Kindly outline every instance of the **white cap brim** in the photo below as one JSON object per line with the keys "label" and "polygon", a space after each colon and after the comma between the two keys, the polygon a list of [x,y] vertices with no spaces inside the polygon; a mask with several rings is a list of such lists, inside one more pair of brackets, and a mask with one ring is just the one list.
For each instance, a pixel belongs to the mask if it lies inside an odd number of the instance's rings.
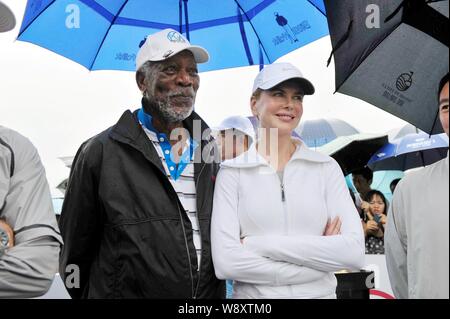
{"label": "white cap brim", "polygon": [[179,53],[186,50],[191,51],[194,56],[196,63],[204,63],[208,62],[210,57],[209,56],[208,52],[203,48],[199,46],[190,46],[183,48],[180,50],[173,51],[170,55],[167,55],[163,57],[157,57],[147,60],[153,62],[163,61],[169,58],[174,56]]}
{"label": "white cap brim", "polygon": [[[310,81],[305,78],[299,77],[293,77],[289,78],[283,77],[279,77],[281,78],[274,79],[270,81],[268,81],[258,87],[263,90],[268,90],[286,81],[291,80],[297,80],[301,87],[305,95],[312,95],[315,93],[315,89],[313,85]],[[256,87],[255,90],[256,92]]]}
{"label": "white cap brim", "polygon": [[6,5],[1,2],[0,3],[0,32],[6,32],[11,30],[15,28],[16,22],[15,17],[12,11]]}

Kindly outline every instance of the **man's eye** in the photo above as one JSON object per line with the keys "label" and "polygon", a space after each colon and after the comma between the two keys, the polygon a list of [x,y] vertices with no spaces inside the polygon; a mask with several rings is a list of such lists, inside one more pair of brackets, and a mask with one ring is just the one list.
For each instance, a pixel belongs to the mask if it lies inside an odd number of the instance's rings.
{"label": "man's eye", "polygon": [[165,67],[164,72],[169,73],[171,74],[176,72],[176,68],[172,66],[170,66],[166,68]]}
{"label": "man's eye", "polygon": [[446,105],[441,106],[441,110],[444,111],[444,110],[448,110],[449,106],[448,104]]}

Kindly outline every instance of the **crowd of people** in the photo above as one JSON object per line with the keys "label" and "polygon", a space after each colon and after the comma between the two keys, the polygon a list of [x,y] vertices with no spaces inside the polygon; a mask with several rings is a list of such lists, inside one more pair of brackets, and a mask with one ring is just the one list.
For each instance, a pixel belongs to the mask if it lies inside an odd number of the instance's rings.
{"label": "crowd of people", "polygon": [[[389,273],[395,295],[400,298],[448,298],[448,158],[400,181],[390,206],[382,192],[370,189],[373,174],[366,167],[352,172],[357,194],[349,193],[342,170],[333,158],[311,150],[292,133],[302,119],[305,97],[315,93],[315,86],[291,63],[274,63],[263,68],[255,79],[247,108],[259,122],[256,131],[247,118],[231,117],[212,130],[193,109],[200,82],[197,64],[208,62],[209,55],[206,49],[193,45],[175,30],[167,29],[148,36],[136,56],[136,83],[142,95],[141,104],[133,111],[125,111],[116,124],[86,141],[80,146],[73,163],[59,223],[52,212],[49,188],[37,151],[27,139],[9,129],[0,126],[0,297],[31,297],[43,294],[49,287],[57,268],[72,298],[226,298],[226,280],[231,288],[228,295],[233,298],[336,298],[337,281],[334,273],[341,270],[358,271],[364,266],[365,254],[386,254]],[[448,136],[448,96],[449,80],[447,75],[439,84],[439,112],[441,122]],[[0,2],[0,13],[7,17],[9,10]],[[75,268],[78,279],[72,282]]]}

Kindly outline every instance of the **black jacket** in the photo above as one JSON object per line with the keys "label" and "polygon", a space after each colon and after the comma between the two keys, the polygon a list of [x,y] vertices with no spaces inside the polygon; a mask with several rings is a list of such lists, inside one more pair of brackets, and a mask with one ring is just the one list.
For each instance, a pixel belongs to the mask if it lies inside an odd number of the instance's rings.
{"label": "black jacket", "polygon": [[[196,163],[194,168],[197,194],[197,206],[202,242],[201,270],[197,273],[197,260],[190,220],[183,210],[177,195],[169,181],[156,151],[138,122],[136,115],[127,110],[116,125],[85,142],[77,152],[72,169],[60,220],[60,228],[65,244],[60,255],[60,273],[66,284],[72,298],[225,298],[225,284],[215,277],[211,255],[210,226],[215,177],[218,169],[217,161]],[[202,132],[208,127],[198,115],[194,113],[182,123],[192,134],[194,120],[200,121]],[[203,140],[194,158],[209,153],[204,149],[212,145],[211,141]],[[78,265],[80,272],[80,288],[76,288],[77,280],[76,273],[70,265]]]}

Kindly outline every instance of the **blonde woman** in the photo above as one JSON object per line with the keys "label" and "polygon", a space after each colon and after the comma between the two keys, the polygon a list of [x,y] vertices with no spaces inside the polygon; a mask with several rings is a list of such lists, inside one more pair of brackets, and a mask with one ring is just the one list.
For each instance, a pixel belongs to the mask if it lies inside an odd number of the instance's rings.
{"label": "blonde woman", "polygon": [[299,124],[303,111],[303,97],[314,93],[314,86],[291,64],[281,63],[267,66],[260,72],[255,80],[251,102],[252,113],[259,119],[259,131],[257,142],[252,144],[249,151],[232,160],[223,162],[216,183],[211,228],[212,254],[216,275],[220,279],[234,280],[233,298],[336,298],[336,278],[333,273],[342,269],[359,270],[364,264],[364,235],[357,211],[351,199],[342,173],[338,165],[332,158],[309,150],[301,140],[292,137],[292,132]]}

